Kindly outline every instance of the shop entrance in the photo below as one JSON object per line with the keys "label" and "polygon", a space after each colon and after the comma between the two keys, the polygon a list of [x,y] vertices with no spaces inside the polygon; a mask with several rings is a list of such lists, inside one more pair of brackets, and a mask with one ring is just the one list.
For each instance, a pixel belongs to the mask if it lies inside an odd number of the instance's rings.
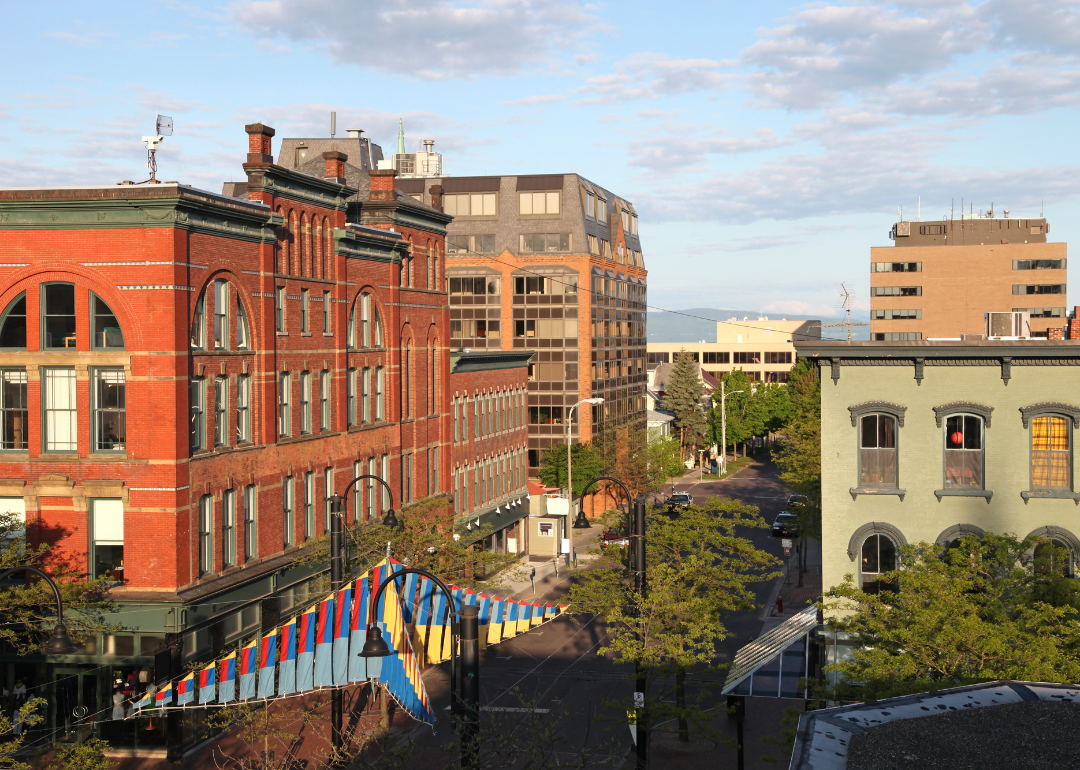
{"label": "shop entrance", "polygon": [[57,667],[54,671],[54,686],[55,698],[50,707],[53,712],[51,722],[56,728],[56,738],[59,742],[66,743],[82,742],[93,736],[94,726],[101,716],[97,713],[99,708],[98,669],[88,671],[75,668]]}

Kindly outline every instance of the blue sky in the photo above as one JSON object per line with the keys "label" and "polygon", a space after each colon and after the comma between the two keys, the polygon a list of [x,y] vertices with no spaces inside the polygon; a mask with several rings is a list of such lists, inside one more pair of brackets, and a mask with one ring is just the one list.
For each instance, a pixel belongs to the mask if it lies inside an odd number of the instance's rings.
{"label": "blue sky", "polygon": [[155,3],[36,3],[5,17],[0,60],[8,76],[0,90],[0,186],[87,184],[145,178],[142,136],[151,132],[155,110],[175,117],[176,131],[159,152],[160,177],[218,191],[225,180],[241,178],[246,123],[261,121],[276,127],[279,137],[329,135],[329,111],[338,111],[338,130],[360,127],[389,150],[403,118],[410,149],[433,137],[450,174],[579,172],[636,203],[653,305],[675,309],[699,306],[758,308],[770,313],[833,313],[838,283],[855,287],[856,308],[867,308],[869,247],[884,246],[899,205],[913,218],[921,195],[923,219],[938,217],[962,203],[1036,216],[1044,204],[1054,241],[1077,240],[1080,149],[1075,139],[1080,95],[1080,3],[1049,0],[914,0],[910,2],[638,2],[582,4],[552,0],[290,0],[187,3],[166,1]]}

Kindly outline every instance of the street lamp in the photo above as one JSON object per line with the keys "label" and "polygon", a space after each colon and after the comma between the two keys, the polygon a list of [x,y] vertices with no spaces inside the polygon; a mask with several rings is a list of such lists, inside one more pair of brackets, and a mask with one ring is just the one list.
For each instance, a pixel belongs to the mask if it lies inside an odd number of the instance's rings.
{"label": "street lamp", "polygon": [[[567,448],[568,481],[567,488],[572,514],[573,498],[572,485],[571,440],[573,411],[580,405],[586,403],[593,405],[598,405],[604,402],[603,397],[594,397],[580,400],[568,409],[566,440]],[[573,528],[587,528],[592,527],[583,516],[579,516]]]}
{"label": "street lamp", "polygon": [[44,649],[44,654],[50,656],[72,654],[76,653],[77,649],[70,637],[66,626],[63,621],[63,610],[62,601],[59,590],[55,582],[42,570],[33,566],[26,565],[12,568],[0,573],[0,581],[15,572],[22,571],[32,572],[40,576],[49,584],[53,591],[56,599],[58,621],[51,638]]}
{"label": "street lamp", "polygon": [[[340,590],[343,582],[342,547],[343,524],[346,512],[346,499],[351,488],[361,479],[373,479],[385,487],[391,506],[382,520],[382,524],[392,529],[402,526],[393,509],[393,493],[388,483],[380,477],[368,474],[362,474],[350,481],[341,494],[335,494],[330,497],[330,560],[331,588],[334,593]],[[331,695],[332,744],[335,749],[340,749],[342,745],[343,698],[340,688],[334,686]]]}
{"label": "street lamp", "polygon": [[[726,440],[726,403],[725,382],[721,377],[721,399],[722,433],[722,449],[721,456],[722,460],[721,465],[721,474],[727,473]],[[737,393],[744,393],[743,389],[737,391],[733,391],[733,395]]]}
{"label": "street lamp", "polygon": [[[385,657],[392,654],[374,617],[383,591],[396,579],[411,574],[416,574],[430,579],[446,596],[447,602],[444,611],[444,624],[449,626],[451,634],[451,710],[453,714],[458,713],[458,700],[464,704],[463,714],[462,767],[469,769],[477,767],[476,743],[478,728],[479,702],[479,670],[478,605],[462,605],[458,611],[458,622],[453,621],[451,613],[455,605],[454,597],[447,585],[431,572],[421,568],[410,567],[392,573],[385,578],[374,593],[369,609],[367,636],[361,655],[365,657]],[[461,648],[462,670],[458,676],[457,656],[459,644]]]}

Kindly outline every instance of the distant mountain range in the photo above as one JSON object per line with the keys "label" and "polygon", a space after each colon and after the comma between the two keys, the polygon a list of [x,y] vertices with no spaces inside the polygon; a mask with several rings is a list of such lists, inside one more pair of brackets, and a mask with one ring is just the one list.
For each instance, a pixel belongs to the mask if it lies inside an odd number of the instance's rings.
{"label": "distant mountain range", "polygon": [[[727,320],[731,318],[755,320],[760,317],[759,311],[710,308],[693,308],[677,311],[649,311],[647,315],[648,342],[716,342],[716,321]],[[826,317],[794,314],[770,313],[767,317],[772,320],[820,320],[823,325],[844,323],[844,317]],[[846,339],[846,329],[839,327],[823,329],[823,338]],[[870,338],[869,326],[852,327],[852,340],[866,340]],[[857,317],[853,314],[852,321],[867,321],[867,317]]]}

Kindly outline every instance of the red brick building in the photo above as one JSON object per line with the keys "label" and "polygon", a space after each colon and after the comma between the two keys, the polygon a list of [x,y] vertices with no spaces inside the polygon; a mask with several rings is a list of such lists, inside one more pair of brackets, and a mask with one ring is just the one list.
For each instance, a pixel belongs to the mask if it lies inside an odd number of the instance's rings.
{"label": "red brick building", "polygon": [[456,351],[451,353],[450,410],[453,423],[451,485],[459,532],[465,540],[482,541],[483,549],[502,554],[524,554],[528,552],[527,528],[522,522],[530,513],[527,483],[528,457],[528,372],[534,353],[521,351],[489,352]]}
{"label": "red brick building", "polygon": [[[30,540],[45,540],[90,574],[113,577],[126,632],[100,638],[61,665],[0,657],[0,674],[46,688],[53,716],[83,704],[91,713],[110,705],[113,681],[147,669],[207,658],[261,627],[271,629],[314,573],[294,563],[305,542],[321,536],[327,527],[327,496],[363,472],[388,480],[396,506],[451,488],[448,310],[442,257],[448,215],[393,191],[394,178],[376,171],[364,197],[345,183],[343,153],[324,152],[325,175],[305,174],[273,163],[272,128],[248,125],[247,182],[226,184],[227,196],[175,183],[40,189],[0,189],[0,508],[25,516]],[[114,745],[174,750],[194,739],[194,721],[147,730],[115,724]],[[352,494],[347,516],[371,517],[392,503],[366,482]]]}

